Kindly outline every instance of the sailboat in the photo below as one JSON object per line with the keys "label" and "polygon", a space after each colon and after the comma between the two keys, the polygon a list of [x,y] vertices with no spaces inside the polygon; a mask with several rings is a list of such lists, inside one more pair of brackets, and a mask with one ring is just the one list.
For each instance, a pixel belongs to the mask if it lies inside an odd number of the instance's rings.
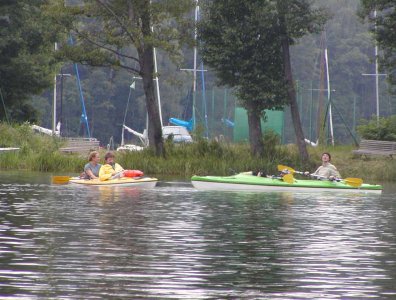
{"label": "sailboat", "polygon": [[[79,94],[81,105],[82,110],[81,121],[84,124],[87,136],[86,138],[63,138],[66,143],[65,147],[58,149],[62,152],[73,152],[84,153],[99,148],[99,141],[95,138],[91,137],[85,105],[79,73],[77,62],[73,64],[74,71],[77,81],[77,86]],[[30,126],[33,130],[49,135],[54,136],[61,137],[61,125],[62,127],[61,116],[58,120],[57,111],[57,76],[61,76],[61,106],[62,104],[62,92],[63,76],[71,76],[71,74],[62,74],[55,74],[54,79],[54,90],[53,94],[52,115],[52,129],[45,128],[34,124]],[[73,46],[73,40],[70,35],[69,43]],[[58,50],[57,43],[55,43],[55,51]]]}
{"label": "sailboat", "polygon": [[[148,133],[147,129],[148,127],[148,119],[146,119],[146,129],[144,129],[143,133],[138,132],[125,125],[126,120],[126,116],[131,95],[131,90],[135,88],[135,81],[130,86],[130,90],[127,103],[127,108],[125,112],[123,125],[122,130],[121,145],[117,149],[117,151],[140,151],[149,146]],[[156,91],[158,104],[159,108],[159,112],[160,120],[162,128],[162,134],[164,139],[172,138],[173,142],[179,143],[182,142],[192,142],[192,138],[188,131],[186,130],[184,126],[177,125],[175,126],[163,126],[162,115],[161,101],[159,83],[157,61],[156,48],[153,49],[154,63],[154,71],[155,75],[154,80],[156,84]],[[131,133],[139,138],[143,146],[140,146],[132,144],[125,144],[124,134],[125,136],[125,130]],[[133,77],[134,79],[137,77]]]}
{"label": "sailboat", "polygon": [[[122,128],[121,145],[117,149],[117,151],[140,151],[149,146],[148,134],[147,127],[148,120],[146,118],[146,129],[141,133],[131,128],[126,125],[126,117],[131,96],[132,89],[136,88],[135,87],[135,82],[133,82],[130,87],[126,110],[125,111],[123,124]],[[165,139],[172,138],[173,142],[178,143],[187,142],[192,142],[192,137],[184,126],[163,126],[162,119],[160,100],[158,103],[159,107],[162,129],[163,138]],[[125,144],[125,131],[126,131],[136,136],[140,139],[142,146],[137,145],[133,144]],[[157,98],[160,99],[160,91],[158,87],[156,90],[157,94]],[[157,75],[155,79],[157,88],[159,85],[158,78]],[[154,61],[156,70],[156,59]]]}
{"label": "sailboat", "polygon": [[[123,123],[122,128],[121,143],[120,147],[117,148],[117,151],[140,151],[144,149],[144,148],[148,146],[148,138],[146,129],[143,133],[140,133],[136,131],[125,125],[126,121],[126,118],[130,101],[132,93],[132,90],[135,89],[135,82],[134,80],[130,86],[130,88],[127,103],[125,111]],[[139,138],[143,146],[139,146],[134,144],[125,144],[125,130],[133,134]],[[132,78],[135,79],[135,77]]]}
{"label": "sailboat", "polygon": [[[327,106],[326,110],[324,114],[324,119],[323,128],[324,128],[327,121],[328,121],[330,134],[331,143],[334,147],[334,138],[333,121],[332,110],[331,95],[331,91],[329,73],[328,52],[326,40],[326,35],[324,31],[322,38],[324,39],[324,57],[323,57],[325,69],[326,69],[326,82],[327,84],[326,89],[319,89],[320,93],[322,91],[327,91]],[[316,142],[311,141],[305,138],[305,142],[310,145],[314,147],[318,146],[319,142],[320,129],[319,127],[317,134],[318,136]],[[321,110],[318,114],[322,114]],[[319,126],[321,126],[320,123]]]}
{"label": "sailboat", "polygon": [[[197,71],[200,71],[201,75],[203,104],[204,115],[205,135],[207,139],[209,134],[208,131],[208,117],[207,112],[205,84],[205,79],[204,72],[205,72],[202,61],[200,65],[200,69],[197,69],[197,47],[195,44],[194,49],[194,60],[193,69],[181,69],[187,71],[193,71],[193,83],[192,92],[193,96],[192,113],[192,118],[188,121],[183,120],[176,118],[170,118],[169,121],[172,124],[185,127],[190,131],[195,130],[196,122],[196,101],[197,79]],[[200,1],[196,0],[195,13],[195,24],[199,21],[200,11],[199,2]],[[195,25],[194,39],[197,42],[197,29]]]}

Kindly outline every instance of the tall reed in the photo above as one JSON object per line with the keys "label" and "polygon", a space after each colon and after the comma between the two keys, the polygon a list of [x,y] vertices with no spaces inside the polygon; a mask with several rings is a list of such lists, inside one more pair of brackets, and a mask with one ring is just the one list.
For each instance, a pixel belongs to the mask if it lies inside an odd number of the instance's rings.
{"label": "tall reed", "polygon": [[0,122],[0,147],[18,147],[19,150],[10,152],[10,151],[0,153],[0,169],[21,169],[35,171],[79,171],[85,159],[78,156],[61,154],[58,150],[62,143],[60,139],[45,135],[34,133],[28,124],[16,125],[8,125]]}

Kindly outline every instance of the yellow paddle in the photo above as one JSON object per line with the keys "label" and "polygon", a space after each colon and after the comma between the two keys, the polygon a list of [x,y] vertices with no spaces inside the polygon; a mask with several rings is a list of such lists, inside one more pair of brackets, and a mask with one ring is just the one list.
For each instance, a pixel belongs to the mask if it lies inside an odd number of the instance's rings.
{"label": "yellow paddle", "polygon": [[343,179],[340,180],[344,181],[347,184],[352,186],[355,187],[359,187],[363,184],[363,180],[360,178],[347,178]]}
{"label": "yellow paddle", "polygon": [[71,177],[67,176],[53,176],[52,179],[52,183],[55,184],[67,184],[69,181]]}
{"label": "yellow paddle", "polygon": [[292,174],[290,172],[289,174],[285,174],[282,178],[282,180],[290,184],[294,183],[294,178]]}
{"label": "yellow paddle", "polygon": [[297,171],[290,167],[283,165],[278,165],[277,167],[279,172],[286,170],[287,170],[291,173],[304,174],[304,172]]}
{"label": "yellow paddle", "polygon": [[[349,178],[341,179],[340,177],[339,181],[342,181],[351,186],[355,187],[359,187],[363,184],[363,180],[360,178]],[[287,170],[291,173],[303,174],[304,176],[304,172],[294,170],[293,168],[287,166],[281,165],[279,165],[277,166],[279,171]],[[322,177],[320,176],[315,176],[318,177]]]}

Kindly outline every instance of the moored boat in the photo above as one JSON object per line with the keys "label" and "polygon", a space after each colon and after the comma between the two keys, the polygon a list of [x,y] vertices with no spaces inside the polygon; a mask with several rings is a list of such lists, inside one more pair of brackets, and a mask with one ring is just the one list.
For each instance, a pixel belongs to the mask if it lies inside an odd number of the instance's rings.
{"label": "moored boat", "polygon": [[91,186],[130,186],[148,189],[150,188],[154,188],[158,181],[158,179],[156,178],[147,177],[139,178],[121,177],[123,178],[112,179],[104,181],[100,181],[99,179],[95,179],[91,180],[75,178],[70,179],[69,182],[73,184],[77,184]]}
{"label": "moored boat", "polygon": [[242,190],[247,191],[265,191],[269,192],[278,191],[301,192],[319,192],[328,191],[333,192],[338,191],[367,192],[382,193],[382,185],[362,184],[357,186],[344,180],[338,181],[297,179],[293,178],[292,182],[288,182],[280,178],[264,177],[256,176],[246,173],[241,173],[231,176],[193,176],[191,180],[194,187],[199,190],[219,190],[238,191]]}

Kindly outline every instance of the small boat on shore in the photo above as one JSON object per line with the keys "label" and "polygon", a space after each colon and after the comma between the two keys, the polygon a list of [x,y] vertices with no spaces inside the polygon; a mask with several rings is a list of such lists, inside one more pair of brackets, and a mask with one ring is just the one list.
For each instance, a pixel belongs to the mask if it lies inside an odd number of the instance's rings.
{"label": "small boat on shore", "polygon": [[99,179],[92,179],[92,180],[76,178],[70,178],[69,183],[81,185],[92,186],[121,186],[136,187],[148,189],[155,187],[158,181],[158,178],[145,177],[139,178],[121,177],[123,178],[112,179],[104,181],[100,181]]}
{"label": "small boat on shore", "polygon": [[255,191],[272,192],[276,191],[301,192],[359,192],[382,193],[382,186],[362,183],[357,186],[346,179],[338,181],[303,179],[299,180],[294,178],[290,181],[275,177],[265,177],[255,176],[247,172],[229,176],[194,176],[191,178],[192,184],[197,190],[216,190],[239,191]]}

